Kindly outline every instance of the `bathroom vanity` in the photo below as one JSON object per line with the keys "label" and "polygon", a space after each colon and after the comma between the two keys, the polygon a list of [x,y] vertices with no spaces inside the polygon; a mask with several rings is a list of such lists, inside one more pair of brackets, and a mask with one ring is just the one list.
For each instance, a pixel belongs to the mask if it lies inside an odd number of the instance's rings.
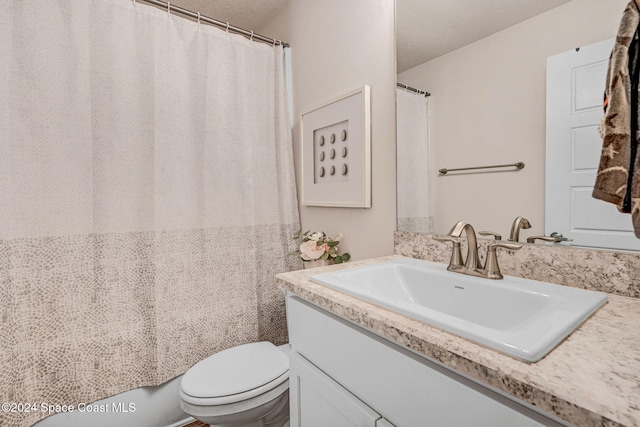
{"label": "bathroom vanity", "polygon": [[328,312],[304,301],[290,294],[287,299],[290,338],[292,349],[290,359],[291,421],[293,426],[380,426],[383,421],[385,425],[408,426],[471,426],[480,427],[509,426],[530,427],[547,425],[554,426],[562,425],[537,413],[514,400],[508,399],[444,367],[410,352]]}
{"label": "bathroom vanity", "polygon": [[482,426],[509,425],[519,426],[564,425],[589,426],[640,426],[640,361],[637,357],[640,349],[640,299],[609,295],[609,302],[555,349],[537,363],[523,362],[428,325],[308,280],[315,274],[395,260],[397,255],[310,270],[278,274],[279,285],[287,291],[288,326],[292,349],[290,375],[292,426],[356,425],[397,427],[465,425]]}

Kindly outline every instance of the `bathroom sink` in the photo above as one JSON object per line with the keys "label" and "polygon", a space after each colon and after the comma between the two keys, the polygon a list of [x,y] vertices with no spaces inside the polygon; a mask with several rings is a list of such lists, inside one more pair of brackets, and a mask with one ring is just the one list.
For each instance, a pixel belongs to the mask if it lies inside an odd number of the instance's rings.
{"label": "bathroom sink", "polygon": [[315,282],[357,297],[527,362],[535,362],[541,359],[570,334],[607,301],[607,295],[603,293],[508,276],[501,280],[492,280],[458,274],[447,271],[444,265],[408,258],[402,258],[394,261],[315,275],[309,278]]}

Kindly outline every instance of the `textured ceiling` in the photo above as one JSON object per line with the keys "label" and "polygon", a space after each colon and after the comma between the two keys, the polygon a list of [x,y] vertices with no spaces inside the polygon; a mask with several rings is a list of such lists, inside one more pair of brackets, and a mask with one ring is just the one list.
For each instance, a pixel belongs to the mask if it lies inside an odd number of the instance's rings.
{"label": "textured ceiling", "polygon": [[401,72],[509,27],[541,13],[566,3],[571,0],[400,0],[396,0],[397,21],[397,69]]}
{"label": "textured ceiling", "polygon": [[[397,20],[397,61],[398,73],[504,29],[529,18],[566,3],[571,0],[396,0]],[[295,0],[173,0],[171,3],[247,30],[259,33],[261,28],[271,19],[286,2]]]}

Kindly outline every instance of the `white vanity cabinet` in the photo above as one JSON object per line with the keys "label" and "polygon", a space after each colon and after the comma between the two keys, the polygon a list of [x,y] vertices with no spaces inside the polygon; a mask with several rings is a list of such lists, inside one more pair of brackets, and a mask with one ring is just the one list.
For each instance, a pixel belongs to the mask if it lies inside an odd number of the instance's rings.
{"label": "white vanity cabinet", "polygon": [[457,373],[363,329],[289,293],[287,297],[287,312],[291,354],[290,377],[291,427],[340,426],[412,427],[435,426],[439,427],[456,426],[490,427],[501,426],[532,427],[565,425]]}
{"label": "white vanity cabinet", "polygon": [[290,421],[292,426],[303,427],[325,427],[330,426],[353,427],[394,427],[391,424],[349,392],[299,355],[290,353],[290,407],[294,408]]}

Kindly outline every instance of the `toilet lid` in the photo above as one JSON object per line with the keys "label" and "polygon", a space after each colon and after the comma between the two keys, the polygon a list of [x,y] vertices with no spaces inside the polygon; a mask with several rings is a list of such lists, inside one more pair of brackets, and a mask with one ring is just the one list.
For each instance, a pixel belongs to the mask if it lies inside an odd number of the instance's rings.
{"label": "toilet lid", "polygon": [[288,371],[289,365],[288,358],[275,346],[269,342],[260,342],[242,345],[228,349],[213,355],[199,362],[185,373],[181,382],[182,391],[190,396],[202,398],[222,397],[245,392],[262,386],[281,376]]}

